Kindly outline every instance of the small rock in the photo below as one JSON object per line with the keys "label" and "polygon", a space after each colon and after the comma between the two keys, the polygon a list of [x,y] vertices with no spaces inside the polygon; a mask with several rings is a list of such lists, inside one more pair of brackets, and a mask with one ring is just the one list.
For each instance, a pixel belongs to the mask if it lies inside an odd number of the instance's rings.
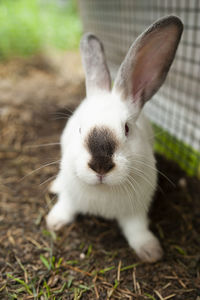
{"label": "small rock", "polygon": [[80,259],[84,259],[85,258],[85,254],[83,253],[80,254]]}
{"label": "small rock", "polygon": [[180,178],[178,182],[178,184],[181,188],[185,188],[187,186],[187,182],[185,178]]}

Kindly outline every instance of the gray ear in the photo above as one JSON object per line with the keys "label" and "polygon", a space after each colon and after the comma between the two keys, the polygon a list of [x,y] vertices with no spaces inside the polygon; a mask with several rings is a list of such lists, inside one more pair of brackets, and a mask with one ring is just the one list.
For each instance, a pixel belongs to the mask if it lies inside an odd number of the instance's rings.
{"label": "gray ear", "polygon": [[110,91],[111,87],[111,80],[105,57],[103,46],[101,42],[99,41],[97,37],[90,33],[86,33],[83,37],[80,44],[81,55],[86,78],[86,91],[88,96],[90,94],[97,89],[103,90]]}
{"label": "gray ear", "polygon": [[183,29],[183,25],[179,18],[173,16],[169,16],[159,20],[153,24],[141,35],[137,39],[132,45],[129,50],[118,72],[115,82],[114,87],[121,95],[123,99],[132,99],[133,102],[138,103],[141,108],[147,100],[149,100],[160,87],[164,81],[174,58],[181,36]]}

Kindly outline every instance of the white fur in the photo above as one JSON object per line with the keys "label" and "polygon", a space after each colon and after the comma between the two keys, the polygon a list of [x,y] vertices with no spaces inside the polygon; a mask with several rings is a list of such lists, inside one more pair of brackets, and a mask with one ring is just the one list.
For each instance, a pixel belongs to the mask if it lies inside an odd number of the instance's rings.
{"label": "white fur", "polygon": [[[114,92],[110,93],[106,92],[98,91],[95,95],[85,99],[77,109],[66,125],[61,138],[62,158],[59,173],[50,190],[58,194],[58,201],[47,216],[47,221],[48,227],[52,230],[58,229],[63,225],[72,221],[74,216],[78,213],[98,215],[110,219],[117,219],[130,245],[143,260],[153,261],[159,258],[162,252],[158,242],[148,228],[148,223],[147,214],[156,187],[157,175],[152,147],[152,141],[153,133],[149,122],[142,113],[137,119],[138,112],[137,107],[133,108],[133,103],[121,100],[119,95]],[[114,155],[114,160],[116,167],[106,175],[104,182],[100,184],[95,172],[88,167],[88,163],[90,159],[90,155],[84,143],[86,137],[93,126],[106,126],[113,130],[119,142],[119,146]],[[152,253],[147,254],[143,248],[146,243],[150,246],[151,242],[157,250]],[[124,124],[128,121],[129,129],[129,134],[127,138],[124,133]]]}
{"label": "white fur", "polygon": [[[169,16],[159,20],[153,24],[133,43],[119,69],[112,92],[110,92],[111,82],[102,45],[98,38],[89,33],[84,35],[81,41],[80,46],[86,78],[87,97],[77,109],[66,125],[61,138],[62,157],[59,173],[50,190],[58,194],[58,201],[47,216],[47,225],[52,230],[56,230],[65,224],[71,222],[77,213],[93,214],[110,219],[116,219],[129,243],[141,259],[152,262],[161,258],[162,250],[158,241],[148,227],[148,212],[156,187],[157,173],[153,151],[153,134],[151,126],[145,116],[140,114],[141,108],[153,95],[157,91],[164,81],[175,54],[183,28],[181,21],[176,16]],[[117,147],[110,159],[114,166],[103,178],[92,169],[88,165],[92,158],[86,143],[89,132],[96,127],[108,127],[117,141]],[[103,143],[98,150],[104,148],[103,157],[110,156],[109,152],[104,154],[106,148]],[[127,137],[124,124],[128,124],[129,130]],[[97,165],[101,162],[97,160]]]}

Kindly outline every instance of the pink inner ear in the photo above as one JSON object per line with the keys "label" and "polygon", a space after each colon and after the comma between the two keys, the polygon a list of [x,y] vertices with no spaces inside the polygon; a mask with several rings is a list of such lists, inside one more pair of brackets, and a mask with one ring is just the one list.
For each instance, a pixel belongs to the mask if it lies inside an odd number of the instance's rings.
{"label": "pink inner ear", "polygon": [[141,43],[136,51],[133,68],[132,81],[132,94],[134,102],[139,101],[145,102],[156,92],[161,85],[165,77],[171,62],[173,58],[174,52],[174,43],[176,39],[176,35],[172,32],[175,28],[169,28],[162,32],[156,32],[150,33],[147,37],[143,37]]}

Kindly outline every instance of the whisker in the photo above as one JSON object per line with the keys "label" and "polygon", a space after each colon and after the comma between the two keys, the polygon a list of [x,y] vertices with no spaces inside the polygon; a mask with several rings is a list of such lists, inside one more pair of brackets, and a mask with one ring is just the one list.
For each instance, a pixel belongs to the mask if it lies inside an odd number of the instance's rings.
{"label": "whisker", "polygon": [[[133,163],[134,162],[140,163],[152,169],[153,170],[157,171],[157,172],[161,175],[174,187],[176,187],[175,183],[170,180],[167,175],[164,174],[164,173],[150,165],[145,163],[146,162],[144,162],[140,160],[133,160],[132,158]],[[129,167],[131,167],[130,165]],[[134,167],[133,168],[134,170]]]}
{"label": "whisker", "polygon": [[59,111],[56,112],[52,114],[59,115],[63,115],[67,116],[71,114],[69,113]]}
{"label": "whisker", "polygon": [[54,117],[52,118],[53,120],[64,119],[68,120],[71,116],[73,114],[69,113],[59,112],[55,112],[50,114]]}
{"label": "whisker", "polygon": [[150,140],[151,140],[157,137],[158,136],[162,135],[163,133],[163,131],[158,132],[157,134],[155,134],[149,138],[147,139]]}
{"label": "whisker", "polygon": [[52,176],[51,177],[39,184],[39,186],[41,186],[55,178],[56,178],[57,174]]}
{"label": "whisker", "polygon": [[64,117],[56,117],[51,119],[54,120],[54,121],[63,119],[68,120],[70,118],[66,117],[62,116]]}
{"label": "whisker", "polygon": [[54,142],[56,143],[51,143],[36,145],[26,145],[25,148],[31,148],[44,147],[58,145],[62,144],[59,142]]}
{"label": "whisker", "polygon": [[57,116],[55,115],[58,115],[70,117],[71,115],[71,113],[60,112],[58,111],[50,114]]}
{"label": "whisker", "polygon": [[[135,172],[136,175],[143,179],[154,189],[154,187],[150,181],[149,180],[145,173],[140,170],[136,168],[133,169],[139,172]],[[162,193],[164,196],[165,194],[163,190],[159,184],[157,183],[156,185]]]}
{"label": "whisker", "polygon": [[64,111],[65,109],[66,111],[71,113],[72,115],[74,111],[70,109],[67,107],[63,107]]}
{"label": "whisker", "polygon": [[132,179],[134,182],[136,186],[137,184],[137,188],[139,193],[140,201],[138,199],[137,194],[135,189],[136,196],[136,200],[139,206],[142,204],[142,207],[146,210],[149,208],[144,204],[142,200],[143,200],[143,198],[141,192],[139,183],[132,177],[131,176],[131,180],[129,178],[129,183],[132,188],[133,188],[133,183],[131,181]]}
{"label": "whisker", "polygon": [[[154,187],[150,181],[149,182],[148,178],[145,173],[141,170],[135,167],[134,166],[134,170],[138,171],[136,172],[135,173],[135,174],[142,178],[146,179],[146,180],[153,189]],[[143,174],[144,177],[142,177]]]}
{"label": "whisker", "polygon": [[[137,189],[135,188],[134,184],[137,185],[137,184],[136,180],[129,175],[128,176],[127,178],[128,184],[134,192],[135,193],[135,197],[137,197],[133,199],[138,203],[138,194],[139,192],[139,196],[141,197],[140,190],[138,189],[138,193],[137,193]],[[134,181],[132,184],[132,179]]]}
{"label": "whisker", "polygon": [[19,180],[18,182],[20,182],[26,178],[27,177],[44,168],[45,167],[52,165],[57,164],[61,161],[60,160],[56,160],[58,161],[51,162],[41,166],[41,167],[38,168],[32,171],[24,176],[20,179]]}
{"label": "whisker", "polygon": [[125,192],[127,196],[128,202],[130,207],[130,211],[135,211],[135,207],[134,202],[131,196],[131,193],[126,185],[121,185],[121,187]]}

